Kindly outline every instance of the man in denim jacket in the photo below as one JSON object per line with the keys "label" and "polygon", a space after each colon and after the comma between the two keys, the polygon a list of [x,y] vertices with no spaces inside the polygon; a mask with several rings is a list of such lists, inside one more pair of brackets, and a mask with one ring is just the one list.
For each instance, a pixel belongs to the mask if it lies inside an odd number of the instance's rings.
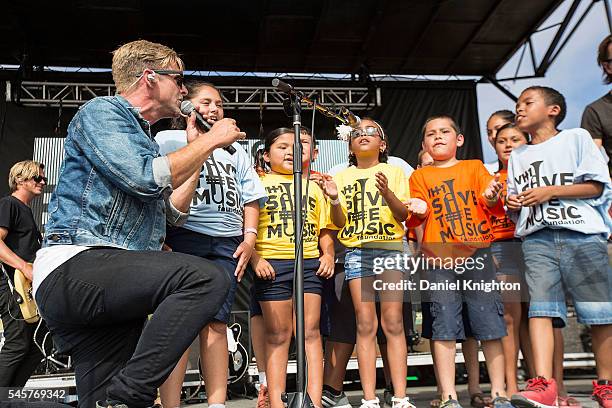
{"label": "man in denim jacket", "polygon": [[[165,156],[160,155],[158,146],[151,136],[150,125],[160,119],[179,116],[181,102],[187,91],[183,85],[183,63],[173,50],[163,45],[140,40],[126,44],[114,51],[112,69],[118,95],[96,98],[83,105],[69,125],[63,161],[56,189],[49,204],[49,217],[43,243],[34,265],[34,286],[36,301],[59,349],[73,356],[80,407],[149,407],[155,399],[157,387],[164,382],[184,351],[220,308],[229,288],[229,278],[216,265],[199,257],[160,251],[164,241],[166,221],[179,226],[188,217],[172,206],[172,194],[191,194],[194,186],[184,182],[199,169],[212,151],[244,137],[232,119],[218,120],[207,134],[201,134],[196,127],[194,114],[188,121],[188,146]],[[154,315],[143,329],[143,325],[148,314]]]}

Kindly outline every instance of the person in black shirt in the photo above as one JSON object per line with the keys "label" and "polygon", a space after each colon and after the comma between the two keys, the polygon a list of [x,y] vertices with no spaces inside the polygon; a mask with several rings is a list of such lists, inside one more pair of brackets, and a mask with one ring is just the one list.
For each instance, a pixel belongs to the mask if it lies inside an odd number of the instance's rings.
{"label": "person in black shirt", "polygon": [[[32,280],[32,265],[36,252],[40,248],[41,236],[29,205],[34,198],[42,194],[46,181],[43,164],[33,161],[22,161],[12,167],[9,174],[10,195],[0,199],[0,261],[3,265],[4,272],[0,272],[0,314],[4,330],[5,343],[0,350],[0,387],[23,387],[43,357],[42,353],[33,340],[38,323],[26,323],[23,319],[19,306],[15,301],[8,280],[14,281],[15,268],[21,270],[28,279]],[[47,330],[41,322],[37,335],[42,339]]]}

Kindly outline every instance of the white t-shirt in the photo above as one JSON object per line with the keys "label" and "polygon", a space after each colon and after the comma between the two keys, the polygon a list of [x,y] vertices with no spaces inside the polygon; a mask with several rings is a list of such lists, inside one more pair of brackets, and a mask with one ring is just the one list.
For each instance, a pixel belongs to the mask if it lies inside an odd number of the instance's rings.
{"label": "white t-shirt", "polygon": [[[254,201],[260,200],[260,206],[264,204],[267,197],[264,189],[248,155],[238,143],[233,143],[236,151],[233,155],[222,149],[216,149],[203,165],[201,170],[199,183],[195,191],[187,221],[182,227],[199,233],[217,237],[224,237],[241,236],[243,232],[243,219],[244,205]],[[182,130],[169,130],[158,132],[155,138],[160,147],[160,153],[166,155],[186,145],[186,132]]]}
{"label": "white t-shirt", "polygon": [[599,181],[605,186],[600,196],[592,199],[553,199],[545,203],[531,207],[523,207],[515,218],[516,226],[515,236],[524,237],[543,228],[562,229],[563,228],[588,234],[603,234],[607,238],[612,232],[612,221],[607,213],[612,201],[612,187],[607,165],[588,132],[580,128],[563,130],[554,137],[540,144],[520,146],[512,151],[508,167],[508,195],[514,195],[532,188],[550,185],[568,185],[582,183],[588,181]]}
{"label": "white t-shirt", "polygon": [[33,264],[33,293],[34,297],[39,286],[53,271],[67,261],[81,252],[91,248],[91,247],[75,245],[55,245],[43,248],[37,251],[35,260]]}
{"label": "white t-shirt", "polygon": [[497,159],[496,161],[487,163],[484,163],[485,168],[489,171],[490,174],[495,175],[499,170],[499,162]]}

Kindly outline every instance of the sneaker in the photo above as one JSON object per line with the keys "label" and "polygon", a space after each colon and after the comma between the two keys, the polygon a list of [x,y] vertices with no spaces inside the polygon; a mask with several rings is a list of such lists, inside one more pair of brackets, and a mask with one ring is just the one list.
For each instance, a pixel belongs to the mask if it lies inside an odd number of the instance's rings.
{"label": "sneaker", "polygon": [[449,394],[449,399],[441,402],[440,407],[441,408],[462,408],[462,407],[458,401],[459,400],[453,399],[451,398]]}
{"label": "sneaker", "polygon": [[410,401],[409,397],[399,398],[393,397],[391,398],[392,402],[392,408],[417,408]]}
{"label": "sneaker", "polygon": [[337,395],[334,394],[328,390],[322,390],[322,398],[321,400],[323,408],[352,408],[345,393],[343,392]]}
{"label": "sneaker", "polygon": [[376,398],[372,400],[368,400],[362,399],[361,402],[360,408],[380,408],[380,402],[378,398],[376,396]]}
{"label": "sneaker", "polygon": [[575,398],[570,396],[566,396],[564,397],[558,396],[558,407],[561,408],[582,408],[582,406],[580,402]]}
{"label": "sneaker", "polygon": [[259,408],[269,408],[270,406],[270,401],[267,386],[263,384],[261,384],[259,388],[256,407]]}
{"label": "sneaker", "polygon": [[385,387],[383,395],[383,401],[385,406],[392,407],[393,403],[392,401],[393,395],[394,393],[391,385]]}
{"label": "sneaker", "polygon": [[512,396],[511,401],[512,405],[519,408],[557,408],[557,386],[554,379],[547,380],[543,377],[539,376],[528,380],[525,390]]}
{"label": "sneaker", "polygon": [[492,402],[493,408],[514,408],[509,399],[508,398],[497,395],[493,400]]}
{"label": "sneaker", "polygon": [[599,406],[603,408],[612,408],[612,381],[604,380],[600,380],[596,381],[593,381],[593,390],[592,399],[598,402]]}
{"label": "sneaker", "polygon": [[122,403],[118,404],[113,404],[115,405],[110,404],[106,401],[97,401],[96,404],[96,408],[128,408],[128,406],[127,405]]}

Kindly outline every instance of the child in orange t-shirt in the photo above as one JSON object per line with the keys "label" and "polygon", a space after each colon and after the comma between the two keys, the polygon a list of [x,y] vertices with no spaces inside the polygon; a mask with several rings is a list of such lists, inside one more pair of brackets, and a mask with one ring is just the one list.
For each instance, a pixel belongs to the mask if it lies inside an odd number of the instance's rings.
{"label": "child in orange t-shirt", "polygon": [[[422,324],[431,326],[431,336],[443,407],[448,408],[459,408],[455,386],[455,341],[471,336],[482,342],[491,382],[491,392],[494,408],[511,408],[504,386],[504,364],[502,354],[501,338],[506,335],[501,299],[497,290],[490,290],[495,278],[489,247],[494,235],[489,220],[490,208],[496,205],[502,186],[497,175],[493,179],[480,160],[457,160],[456,155],[457,148],[463,144],[463,136],[455,122],[450,116],[442,115],[428,119],[423,129],[423,147],[434,159],[434,165],[417,169],[410,178],[410,196],[426,201],[428,208],[424,214],[415,213],[407,220],[407,226],[411,228],[424,224],[423,251],[426,256],[423,269],[424,277],[419,283],[429,301],[431,320]],[[462,308],[466,305],[469,324],[465,331],[462,317]],[[471,283],[478,282],[482,287]]]}

